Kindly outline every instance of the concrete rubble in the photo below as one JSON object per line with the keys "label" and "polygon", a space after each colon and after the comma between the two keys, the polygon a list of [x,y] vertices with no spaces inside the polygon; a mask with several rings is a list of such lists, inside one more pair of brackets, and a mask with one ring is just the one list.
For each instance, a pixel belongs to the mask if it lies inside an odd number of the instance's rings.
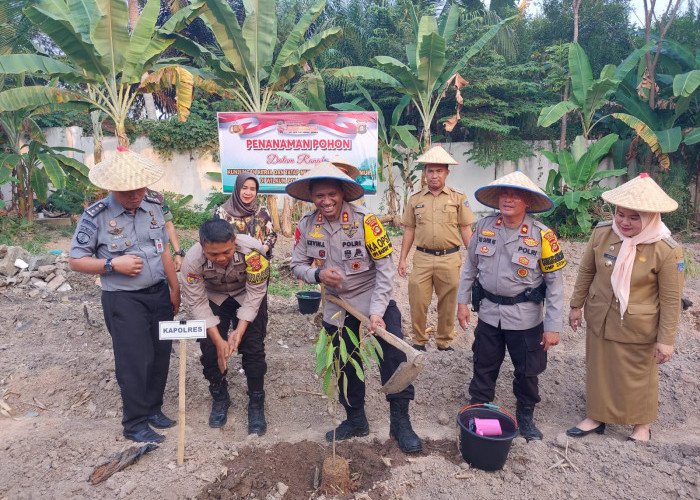
{"label": "concrete rubble", "polygon": [[66,292],[72,289],[68,279],[69,273],[68,256],[64,254],[47,254],[34,256],[22,248],[17,246],[0,245],[0,290],[12,287],[22,289],[26,289],[30,297],[35,297],[52,292]]}

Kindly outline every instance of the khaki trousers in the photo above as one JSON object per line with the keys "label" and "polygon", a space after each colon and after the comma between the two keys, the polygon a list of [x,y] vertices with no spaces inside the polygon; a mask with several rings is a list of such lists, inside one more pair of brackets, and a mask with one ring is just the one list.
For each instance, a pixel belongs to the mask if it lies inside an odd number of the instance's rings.
{"label": "khaki trousers", "polygon": [[433,288],[437,296],[438,328],[435,337],[438,347],[444,348],[448,347],[454,338],[455,334],[454,328],[456,313],[457,296],[460,276],[461,257],[459,252],[441,256],[436,256],[415,250],[413,261],[413,268],[408,282],[410,307],[414,342],[420,345],[425,345],[429,339],[425,333],[426,325],[427,311],[432,299]]}

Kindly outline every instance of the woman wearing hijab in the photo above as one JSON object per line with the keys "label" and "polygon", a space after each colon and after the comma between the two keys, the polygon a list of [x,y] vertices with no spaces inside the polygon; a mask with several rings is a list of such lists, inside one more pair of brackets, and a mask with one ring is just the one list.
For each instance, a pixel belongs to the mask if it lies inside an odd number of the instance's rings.
{"label": "woman wearing hijab", "polygon": [[223,219],[232,225],[236,234],[247,234],[261,241],[269,259],[276,241],[277,235],[273,228],[272,220],[267,208],[259,203],[257,199],[259,184],[255,175],[249,172],[243,172],[237,176],[232,194],[224,204],[218,208],[215,214],[215,218]]}
{"label": "woman wearing hijab", "polygon": [[660,213],[673,211],[679,206],[645,172],[638,177],[603,194],[603,199],[616,206],[613,222],[597,224],[583,256],[571,301],[569,321],[575,332],[582,323],[582,308],[585,303],[586,337],[586,418],[575,427],[567,430],[568,436],[581,437],[591,433],[604,434],[606,423],[635,426],[628,441],[648,441],[651,437],[650,424],[657,418],[658,402],[658,365],[670,360],[680,313],[683,284],[683,252],[681,246],[671,238],[669,230],[661,220]]}

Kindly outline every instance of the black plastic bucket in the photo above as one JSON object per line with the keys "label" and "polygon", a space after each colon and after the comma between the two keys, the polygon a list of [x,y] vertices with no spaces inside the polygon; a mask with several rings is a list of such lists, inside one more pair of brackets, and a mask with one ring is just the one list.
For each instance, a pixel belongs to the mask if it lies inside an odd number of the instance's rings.
{"label": "black plastic bucket", "polygon": [[[500,470],[506,461],[513,439],[519,435],[516,419],[496,405],[486,404],[479,404],[465,407],[458,414],[457,421],[460,428],[459,443],[460,452],[465,461],[475,468],[488,471]],[[469,421],[475,418],[492,419],[498,419],[502,430],[502,436],[483,436],[470,429]]]}
{"label": "black plastic bucket", "polygon": [[321,293],[317,291],[298,291],[296,295],[298,302],[299,311],[303,314],[312,314],[317,312],[321,301]]}

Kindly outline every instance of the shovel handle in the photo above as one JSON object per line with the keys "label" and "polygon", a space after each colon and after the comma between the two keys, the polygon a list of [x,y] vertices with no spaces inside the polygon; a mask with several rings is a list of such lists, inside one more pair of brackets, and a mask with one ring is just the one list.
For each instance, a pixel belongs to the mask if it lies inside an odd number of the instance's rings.
{"label": "shovel handle", "polygon": [[[409,344],[389,332],[383,328],[378,326],[376,328],[374,333],[390,344],[403,352],[407,355],[409,361],[417,355],[417,351]],[[358,319],[368,328],[371,324],[370,319],[355,308],[336,296],[331,295],[327,295],[325,299],[339,306]]]}

